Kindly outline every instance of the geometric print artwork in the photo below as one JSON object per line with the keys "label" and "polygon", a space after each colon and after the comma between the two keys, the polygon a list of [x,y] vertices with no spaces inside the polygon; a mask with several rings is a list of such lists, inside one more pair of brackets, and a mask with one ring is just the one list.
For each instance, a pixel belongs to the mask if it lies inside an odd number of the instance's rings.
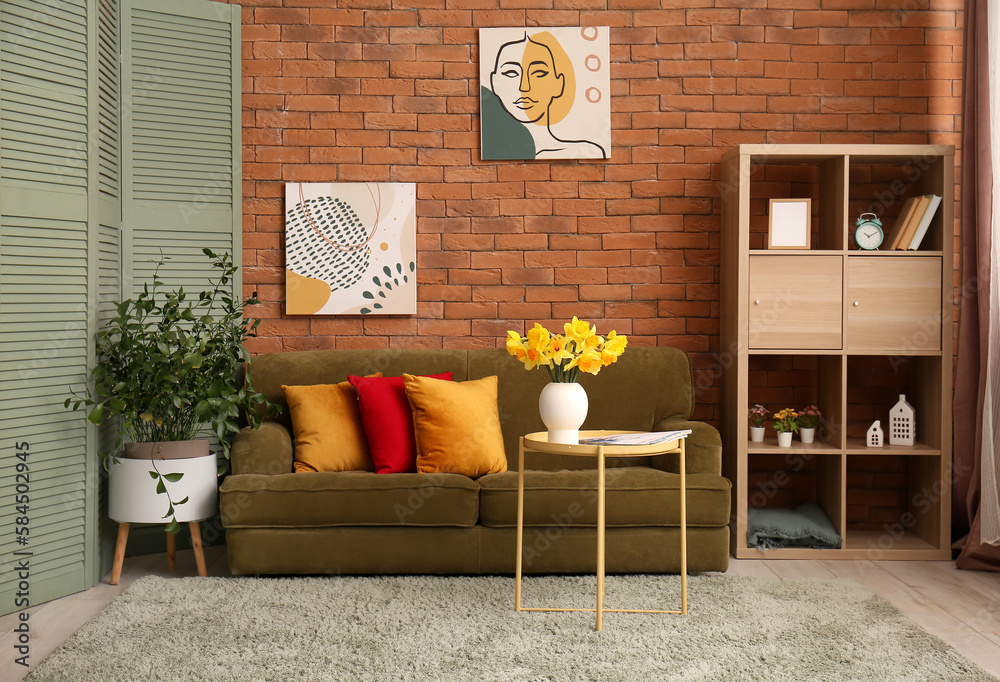
{"label": "geometric print artwork", "polygon": [[286,183],[286,312],[291,315],[367,315],[416,313],[415,239],[415,186],[411,183]]}

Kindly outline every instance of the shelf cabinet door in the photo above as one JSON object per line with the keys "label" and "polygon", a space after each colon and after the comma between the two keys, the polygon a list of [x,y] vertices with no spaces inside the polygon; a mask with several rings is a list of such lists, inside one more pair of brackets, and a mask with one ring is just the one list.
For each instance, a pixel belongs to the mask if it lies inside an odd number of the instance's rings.
{"label": "shelf cabinet door", "polygon": [[847,345],[850,351],[891,352],[904,355],[916,352],[941,351],[942,281],[942,261],[940,257],[906,257],[894,258],[853,256],[848,258]]}
{"label": "shelf cabinet door", "polygon": [[754,348],[795,349],[840,349],[842,345],[842,257],[836,256],[751,255],[749,271],[749,347]]}

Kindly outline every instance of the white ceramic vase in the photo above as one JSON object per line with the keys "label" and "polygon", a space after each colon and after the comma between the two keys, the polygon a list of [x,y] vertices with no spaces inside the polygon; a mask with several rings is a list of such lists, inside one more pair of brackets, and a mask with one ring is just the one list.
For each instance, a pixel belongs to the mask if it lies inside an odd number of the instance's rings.
{"label": "white ceramic vase", "polygon": [[806,444],[813,443],[815,438],[815,428],[800,427],[799,431],[801,443]]}
{"label": "white ceramic vase", "polygon": [[787,448],[791,446],[793,433],[789,431],[787,432],[778,432],[778,446]]}
{"label": "white ceramic vase", "polygon": [[750,426],[750,438],[751,442],[759,443],[764,441],[765,431],[765,427],[762,426],[758,427],[754,426]]}
{"label": "white ceramic vase", "polygon": [[542,389],[539,399],[539,414],[548,431],[548,443],[579,444],[579,430],[586,418],[589,406],[588,398],[585,390],[580,384],[573,382],[561,383],[553,382],[548,384]]}
{"label": "white ceramic vase", "polygon": [[[120,458],[118,463],[110,463],[109,518],[117,522],[167,524],[170,518],[164,518],[169,508],[167,494],[156,494],[157,481],[148,473],[157,470],[163,475],[182,472],[183,476],[178,482],[164,482],[175,505],[174,511],[178,522],[183,523],[204,520],[214,515],[218,508],[218,468],[216,454],[183,459],[155,459],[155,466],[148,458],[138,459]],[[176,505],[186,497],[188,502]]]}

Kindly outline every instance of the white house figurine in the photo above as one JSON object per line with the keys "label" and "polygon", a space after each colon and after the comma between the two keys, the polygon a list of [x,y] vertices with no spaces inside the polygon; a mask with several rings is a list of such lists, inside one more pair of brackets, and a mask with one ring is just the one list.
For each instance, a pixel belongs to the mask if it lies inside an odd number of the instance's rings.
{"label": "white house figurine", "polygon": [[880,424],[880,420],[876,420],[869,428],[867,432],[867,447],[882,447],[884,443],[884,433]]}
{"label": "white house figurine", "polygon": [[914,445],[916,426],[914,409],[905,399],[905,395],[901,394],[896,405],[891,408],[890,413],[889,444],[894,445],[901,445],[910,446]]}

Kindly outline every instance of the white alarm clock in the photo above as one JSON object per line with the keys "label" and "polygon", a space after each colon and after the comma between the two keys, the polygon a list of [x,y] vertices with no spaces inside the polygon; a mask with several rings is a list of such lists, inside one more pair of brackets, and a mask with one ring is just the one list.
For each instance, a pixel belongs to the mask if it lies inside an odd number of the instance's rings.
{"label": "white alarm clock", "polygon": [[881,222],[874,213],[863,213],[856,222],[855,241],[860,249],[869,250],[875,250],[883,243],[884,235]]}

